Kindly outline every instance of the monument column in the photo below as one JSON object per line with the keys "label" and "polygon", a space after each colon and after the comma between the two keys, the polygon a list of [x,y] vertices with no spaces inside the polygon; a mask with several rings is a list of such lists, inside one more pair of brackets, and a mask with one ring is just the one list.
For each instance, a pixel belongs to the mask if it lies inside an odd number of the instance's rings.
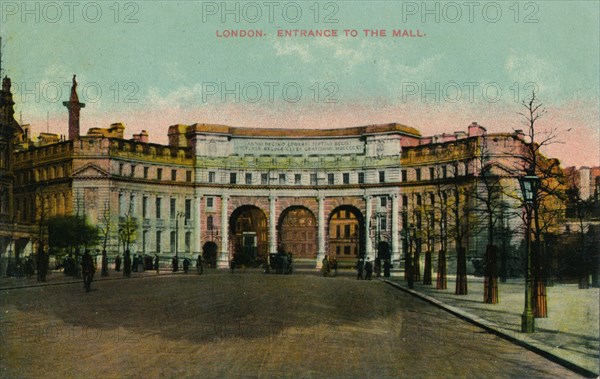
{"label": "monument column", "polygon": [[399,223],[399,203],[398,194],[392,194],[392,212],[391,219],[392,225],[391,229],[392,237],[391,235],[392,250],[392,254],[391,258],[392,262],[400,262],[400,258],[399,239],[398,241],[399,233],[398,225]]}
{"label": "monument column", "polygon": [[228,238],[228,202],[229,196],[226,194],[221,196],[221,252],[218,264],[219,268],[228,268],[229,264]]}
{"label": "monument column", "polygon": [[326,247],[325,240],[326,242],[325,233],[325,207],[324,203],[325,199],[321,194],[318,198],[318,253],[316,265],[317,268],[321,268],[323,259],[326,253]]}
{"label": "monument column", "polygon": [[365,224],[366,256],[370,259],[374,259],[373,250],[373,245],[371,236],[370,231],[371,227],[370,227],[372,211],[372,196],[365,196],[365,200],[366,204],[365,209]]}
{"label": "monument column", "polygon": [[277,245],[276,224],[276,202],[277,198],[274,194],[270,194],[269,199],[269,253],[274,255],[277,251]]}

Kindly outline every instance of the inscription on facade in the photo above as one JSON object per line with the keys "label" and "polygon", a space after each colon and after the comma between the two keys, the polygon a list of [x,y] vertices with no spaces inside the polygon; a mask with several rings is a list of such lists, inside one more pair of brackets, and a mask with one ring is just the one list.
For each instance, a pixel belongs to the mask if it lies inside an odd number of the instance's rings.
{"label": "inscription on facade", "polygon": [[338,154],[364,154],[364,143],[357,139],[329,140],[322,139],[314,140],[278,140],[256,139],[234,139],[234,153],[241,155],[249,154],[262,155],[271,155],[275,154],[292,155],[304,155],[321,154],[325,155]]}

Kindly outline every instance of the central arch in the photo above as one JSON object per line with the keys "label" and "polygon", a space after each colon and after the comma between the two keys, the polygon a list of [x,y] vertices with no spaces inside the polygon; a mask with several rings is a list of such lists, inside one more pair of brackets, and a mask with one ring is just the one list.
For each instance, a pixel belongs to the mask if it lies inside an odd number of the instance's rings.
{"label": "central arch", "polygon": [[365,237],[364,217],[358,208],[351,205],[341,205],[333,210],[330,215],[328,223],[329,229],[329,244],[328,255],[342,261],[354,261],[364,256],[366,244]]}
{"label": "central arch", "polygon": [[296,258],[305,258],[316,259],[317,255],[317,221],[313,213],[307,208],[303,206],[291,206],[283,211],[279,218],[278,226],[279,244],[283,246],[285,252],[291,253]]}
{"label": "central arch", "polygon": [[250,266],[260,264],[266,257],[268,253],[268,222],[265,213],[258,207],[251,205],[244,205],[234,210],[231,215],[229,220],[230,244],[232,248],[233,258],[237,263]]}

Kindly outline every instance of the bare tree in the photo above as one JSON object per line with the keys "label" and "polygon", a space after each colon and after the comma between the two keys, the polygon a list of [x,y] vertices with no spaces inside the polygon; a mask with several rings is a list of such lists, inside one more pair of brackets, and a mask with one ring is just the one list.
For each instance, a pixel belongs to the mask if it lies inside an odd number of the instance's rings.
{"label": "bare tree", "polygon": [[546,114],[546,110],[537,97],[536,92],[532,91],[531,95],[520,103],[525,111],[518,113],[522,118],[525,128],[524,132],[526,140],[522,152],[511,152],[522,160],[516,171],[517,175],[537,175],[540,179],[540,186],[533,198],[532,210],[533,226],[532,272],[533,276],[533,311],[535,317],[547,317],[546,280],[545,257],[542,252],[542,242],[544,233],[549,232],[564,212],[565,189],[565,178],[558,160],[545,158],[540,150],[552,144],[562,143],[559,139],[560,130],[558,126],[543,128],[539,127],[538,122]]}

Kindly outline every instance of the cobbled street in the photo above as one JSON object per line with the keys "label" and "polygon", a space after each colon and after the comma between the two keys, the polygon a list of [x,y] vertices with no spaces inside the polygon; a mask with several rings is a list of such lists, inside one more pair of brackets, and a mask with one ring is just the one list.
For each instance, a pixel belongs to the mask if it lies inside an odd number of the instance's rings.
{"label": "cobbled street", "polygon": [[61,377],[94,378],[221,377],[234,378],[273,377],[352,378],[503,377],[576,377],[573,373],[531,352],[486,332],[412,296],[379,281],[356,281],[349,277],[324,278],[315,274],[265,275],[249,269],[246,273],[210,272],[204,275],[162,275],[124,280],[95,281],[92,292],[86,294],[80,283],[9,290],[1,291],[1,328],[0,377],[5,378]]}

